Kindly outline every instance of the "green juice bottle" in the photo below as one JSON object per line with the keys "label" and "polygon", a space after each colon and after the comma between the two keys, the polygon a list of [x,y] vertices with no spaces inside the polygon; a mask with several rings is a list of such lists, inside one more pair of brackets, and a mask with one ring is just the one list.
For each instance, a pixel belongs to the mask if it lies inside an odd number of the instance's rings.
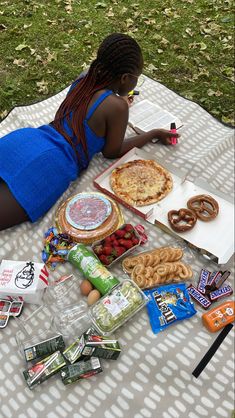
{"label": "green juice bottle", "polygon": [[108,270],[98,259],[91,250],[90,250],[83,244],[77,244],[69,251],[68,256],[68,261],[70,262],[82,272],[83,274],[102,295],[106,294],[116,285],[120,284],[119,280],[112,275]]}

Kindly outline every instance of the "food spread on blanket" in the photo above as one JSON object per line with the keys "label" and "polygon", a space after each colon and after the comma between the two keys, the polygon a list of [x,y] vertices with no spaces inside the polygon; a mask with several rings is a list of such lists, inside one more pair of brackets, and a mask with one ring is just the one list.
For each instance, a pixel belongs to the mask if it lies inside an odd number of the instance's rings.
{"label": "food spread on blanket", "polygon": [[114,169],[111,174],[110,181],[112,189],[117,196],[130,205],[141,206],[149,205],[159,201],[169,194],[173,187],[173,181],[169,172],[164,168],[153,160],[146,160],[140,159],[127,162]]}
{"label": "food spread on blanket", "polygon": [[[179,321],[191,318],[195,314],[194,301],[207,310],[213,302],[233,293],[231,286],[226,283],[231,271],[209,271],[206,267],[201,270],[198,283],[186,286],[185,281],[192,279],[194,275],[188,260],[186,246],[158,246],[147,251],[140,251],[140,245],[148,241],[143,225],[124,224],[118,205],[100,193],[80,193],[66,200],[57,212],[57,222],[58,228],[52,227],[44,234],[42,260],[53,271],[58,263],[71,263],[75,269],[75,274],[66,274],[59,279],[50,282],[45,297],[43,293],[48,281],[48,272],[44,264],[38,263],[39,272],[35,275],[36,263],[10,261],[11,265],[0,266],[0,285],[7,289],[14,270],[14,263],[21,263],[15,275],[14,284],[27,301],[34,303],[40,295],[40,302],[50,306],[55,300],[57,304],[57,311],[52,318],[48,337],[44,339],[41,333],[33,335],[22,333],[28,337],[17,343],[27,363],[27,367],[23,374],[29,388],[31,389],[58,373],[63,384],[67,385],[102,372],[102,359],[116,360],[122,351],[118,341],[112,334],[131,319],[135,322],[137,313],[146,306],[152,332],[156,334]],[[151,170],[145,169],[146,160],[135,160],[129,167],[129,179],[136,179],[133,184],[135,204],[145,204],[162,199],[172,189],[172,180],[165,169],[150,161]],[[169,218],[173,229],[183,232],[192,228],[198,219],[207,221],[215,218],[219,210],[217,202],[209,196],[201,195],[190,199],[187,204],[188,208],[169,212]],[[205,327],[212,333],[234,321],[234,304],[230,301],[204,314],[202,320]],[[24,303],[20,300],[11,300],[4,297],[0,302],[0,328],[6,328],[10,317],[20,315]],[[128,279],[114,275],[108,268],[122,260],[123,271],[129,275]],[[69,295],[76,294],[75,288],[80,290],[81,299],[69,303]],[[159,177],[154,190],[150,177],[156,181],[155,172]],[[120,180],[125,180],[126,172],[121,170]],[[130,255],[130,251],[138,251],[138,254]],[[135,178],[136,162],[138,167]],[[21,323],[20,331],[25,327]],[[84,278],[79,277],[78,270]],[[142,189],[148,193],[148,198]]]}
{"label": "food spread on blanket", "polygon": [[59,231],[68,235],[74,241],[89,244],[97,240],[102,239],[114,231],[123,223],[123,219],[121,211],[118,205],[111,199],[100,193],[94,192],[88,193],[80,193],[67,199],[58,209],[56,215],[56,224]]}

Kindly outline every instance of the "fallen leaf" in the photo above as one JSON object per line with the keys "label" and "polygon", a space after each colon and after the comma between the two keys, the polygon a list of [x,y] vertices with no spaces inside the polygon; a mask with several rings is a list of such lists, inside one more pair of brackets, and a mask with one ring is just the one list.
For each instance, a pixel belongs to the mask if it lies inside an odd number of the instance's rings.
{"label": "fallen leaf", "polygon": [[24,24],[23,26],[23,29],[26,29],[32,26],[32,23],[28,24]]}
{"label": "fallen leaf", "polygon": [[28,48],[28,45],[24,44],[19,44],[15,49],[16,51],[20,51],[26,48]]}
{"label": "fallen leaf", "polygon": [[18,66],[21,67],[26,67],[27,65],[25,59],[14,59],[13,64]]}
{"label": "fallen leaf", "polygon": [[194,32],[190,29],[192,28],[186,28],[185,32],[192,37],[194,34]]}
{"label": "fallen leaf", "polygon": [[219,91],[215,91],[211,89],[208,89],[207,94],[209,96],[214,96],[218,97],[222,95],[223,95],[223,93]]}
{"label": "fallen leaf", "polygon": [[104,2],[100,2],[96,3],[94,7],[97,8],[106,8],[107,6],[108,5]]}
{"label": "fallen leaf", "polygon": [[36,82],[36,85],[40,88],[38,89],[39,93],[46,94],[48,94],[48,82],[47,82],[43,80],[42,81]]}
{"label": "fallen leaf", "polygon": [[199,43],[200,47],[200,50],[204,50],[207,49],[207,45],[203,42],[201,42]]}

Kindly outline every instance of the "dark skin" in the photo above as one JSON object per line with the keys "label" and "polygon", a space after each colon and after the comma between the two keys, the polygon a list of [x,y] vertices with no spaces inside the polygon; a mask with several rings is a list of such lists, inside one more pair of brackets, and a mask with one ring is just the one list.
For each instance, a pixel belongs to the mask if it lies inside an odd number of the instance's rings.
{"label": "dark skin", "polygon": [[[148,132],[124,140],[124,138],[127,126],[129,113],[128,92],[134,89],[137,83],[138,77],[142,72],[142,67],[133,74],[124,74],[110,85],[106,87],[115,93],[107,97],[95,111],[89,121],[89,125],[96,135],[101,137],[105,137],[105,145],[102,152],[105,157],[111,159],[120,157],[134,147],[140,148],[150,141],[157,138],[165,144],[171,144],[171,136],[180,136],[163,129],[155,129]],[[5,182],[0,179],[0,231],[29,220],[28,215],[16,200]],[[94,94],[88,107],[88,112],[92,105],[105,90],[100,90]]]}

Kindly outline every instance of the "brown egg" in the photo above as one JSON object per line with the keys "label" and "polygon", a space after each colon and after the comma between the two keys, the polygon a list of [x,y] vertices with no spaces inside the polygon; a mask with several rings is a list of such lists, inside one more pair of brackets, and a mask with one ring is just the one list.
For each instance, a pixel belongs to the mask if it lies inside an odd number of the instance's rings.
{"label": "brown egg", "polygon": [[86,279],[82,281],[80,285],[80,290],[82,295],[87,296],[88,296],[88,294],[92,291],[93,287],[91,283]]}
{"label": "brown egg", "polygon": [[96,289],[95,289],[93,290],[92,290],[89,294],[87,298],[87,303],[89,306],[92,305],[99,300],[101,296],[100,292]]}

